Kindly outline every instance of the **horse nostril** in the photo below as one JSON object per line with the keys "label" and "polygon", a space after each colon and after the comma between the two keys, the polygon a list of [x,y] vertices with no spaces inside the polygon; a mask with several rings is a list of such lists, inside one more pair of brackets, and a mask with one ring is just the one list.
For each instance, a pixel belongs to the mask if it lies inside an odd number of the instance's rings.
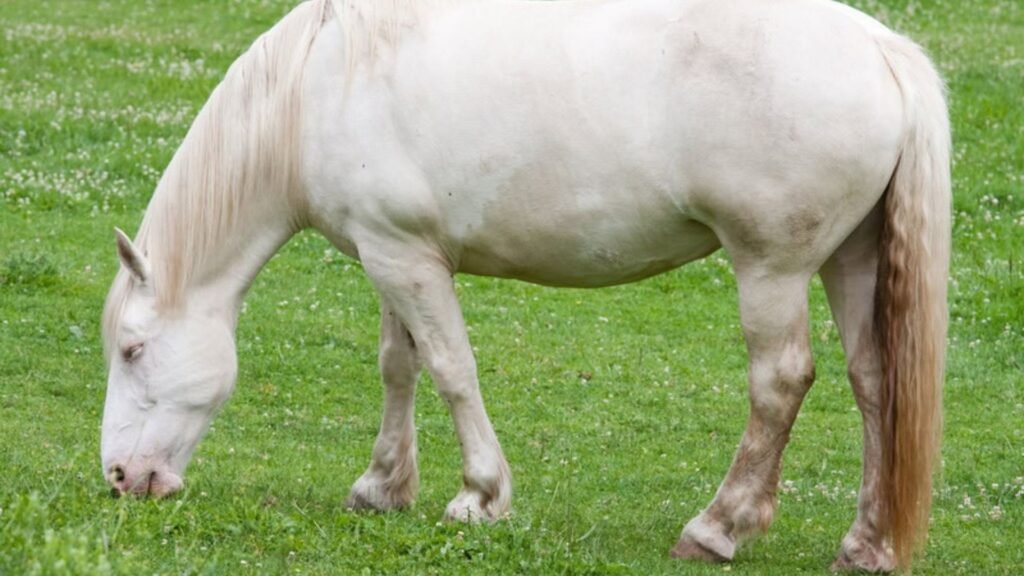
{"label": "horse nostril", "polygon": [[122,467],[118,465],[116,465],[111,468],[110,475],[111,480],[115,483],[123,481],[125,478],[125,473]]}

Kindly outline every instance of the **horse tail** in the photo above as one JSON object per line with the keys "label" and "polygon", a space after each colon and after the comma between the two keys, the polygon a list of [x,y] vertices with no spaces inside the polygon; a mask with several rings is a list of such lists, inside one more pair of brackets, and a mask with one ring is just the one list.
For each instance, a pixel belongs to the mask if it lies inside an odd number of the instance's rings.
{"label": "horse tail", "polygon": [[924,549],[931,505],[932,475],[938,461],[942,422],[941,400],[947,327],[947,289],[951,236],[950,128],[943,84],[935,68],[921,48],[906,38],[889,33],[877,35],[877,42],[902,95],[906,134],[899,159],[884,199],[884,221],[881,239],[876,309],[883,379],[881,389],[882,429],[881,433],[882,461],[881,471],[882,509],[881,524],[889,536],[898,566],[908,569],[915,553]]}

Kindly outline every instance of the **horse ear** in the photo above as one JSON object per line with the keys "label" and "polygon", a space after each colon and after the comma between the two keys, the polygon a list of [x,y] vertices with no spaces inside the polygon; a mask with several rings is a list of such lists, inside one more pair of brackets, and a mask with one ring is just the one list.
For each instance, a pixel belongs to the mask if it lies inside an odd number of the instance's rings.
{"label": "horse ear", "polygon": [[150,275],[150,267],[147,259],[134,245],[128,236],[121,230],[115,227],[115,233],[118,253],[121,263],[139,282],[144,283],[148,282]]}

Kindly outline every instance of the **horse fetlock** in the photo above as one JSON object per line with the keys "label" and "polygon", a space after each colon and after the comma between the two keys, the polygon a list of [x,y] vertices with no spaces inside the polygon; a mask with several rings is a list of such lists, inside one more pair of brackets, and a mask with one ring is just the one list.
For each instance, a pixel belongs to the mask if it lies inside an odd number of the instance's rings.
{"label": "horse fetlock", "polygon": [[463,472],[463,483],[467,489],[473,489],[492,494],[498,494],[508,482],[509,473],[507,464],[498,447],[493,456],[488,458],[481,457],[466,465]]}
{"label": "horse fetlock", "polygon": [[773,521],[776,508],[776,501],[774,497],[766,496],[755,502],[746,503],[736,508],[732,515],[732,525],[731,536],[739,543],[753,538],[767,531]]}
{"label": "horse fetlock", "polygon": [[[770,479],[767,483],[757,482],[751,483],[750,479],[743,479],[742,475],[737,476],[730,470],[730,476],[720,490],[711,506],[702,514],[710,525],[718,526],[738,544],[766,532],[772,523],[777,507],[776,491],[770,487],[778,482],[779,470],[777,466],[769,470],[759,472]],[[753,454],[742,445],[736,459],[736,464],[742,469],[748,469]]]}
{"label": "horse fetlock", "polygon": [[388,433],[382,432],[375,445],[372,454],[371,471],[382,477],[397,479],[416,473],[417,448],[415,434],[415,430],[410,427],[394,432]]}

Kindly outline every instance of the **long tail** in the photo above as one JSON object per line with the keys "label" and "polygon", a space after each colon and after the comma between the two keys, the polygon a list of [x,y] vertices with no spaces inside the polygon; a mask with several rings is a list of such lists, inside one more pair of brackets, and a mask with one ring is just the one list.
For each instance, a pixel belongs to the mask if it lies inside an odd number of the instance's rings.
{"label": "long tail", "polygon": [[902,94],[906,127],[906,139],[886,196],[876,308],[882,358],[882,460],[883,524],[887,528],[899,567],[908,569],[915,553],[925,546],[931,503],[932,476],[938,460],[942,424],[941,396],[947,328],[947,289],[951,236],[950,128],[942,81],[922,49],[906,38],[887,33],[876,39]]}

